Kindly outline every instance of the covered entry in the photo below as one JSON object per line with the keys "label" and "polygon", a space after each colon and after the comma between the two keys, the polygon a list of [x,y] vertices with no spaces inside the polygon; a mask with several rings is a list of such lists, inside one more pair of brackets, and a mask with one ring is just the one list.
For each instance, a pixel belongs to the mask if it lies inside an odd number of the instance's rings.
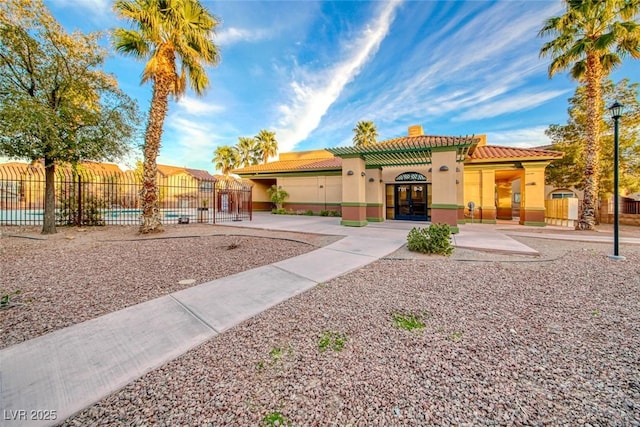
{"label": "covered entry", "polygon": [[427,183],[425,175],[415,172],[407,172],[397,176],[395,180],[396,184],[386,184],[386,215],[387,219],[426,221],[431,220],[431,184]]}

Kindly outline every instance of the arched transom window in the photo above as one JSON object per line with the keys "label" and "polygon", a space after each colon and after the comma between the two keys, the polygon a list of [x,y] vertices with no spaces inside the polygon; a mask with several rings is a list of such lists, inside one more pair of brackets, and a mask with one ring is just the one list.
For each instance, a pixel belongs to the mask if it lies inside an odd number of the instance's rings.
{"label": "arched transom window", "polygon": [[413,181],[426,181],[426,177],[422,174],[415,172],[406,172],[397,176],[395,179],[396,182]]}

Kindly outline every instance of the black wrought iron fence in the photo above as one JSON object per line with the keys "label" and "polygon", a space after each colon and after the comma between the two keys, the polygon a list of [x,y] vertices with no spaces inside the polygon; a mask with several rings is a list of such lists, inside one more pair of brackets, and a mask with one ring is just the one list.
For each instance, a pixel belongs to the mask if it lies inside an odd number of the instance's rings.
{"label": "black wrought iron fence", "polygon": [[[141,174],[134,171],[125,172],[106,169],[97,164],[92,167],[58,168],[55,175],[56,217],[58,225],[114,225],[139,224],[141,215],[139,194],[142,180]],[[245,181],[229,178],[218,179],[201,171],[186,170],[171,176],[159,174],[158,181],[160,211],[163,223],[191,223],[196,222],[211,223],[252,219],[252,186]],[[45,176],[43,166],[12,163],[0,165],[0,225],[37,225],[42,223],[44,210]]]}

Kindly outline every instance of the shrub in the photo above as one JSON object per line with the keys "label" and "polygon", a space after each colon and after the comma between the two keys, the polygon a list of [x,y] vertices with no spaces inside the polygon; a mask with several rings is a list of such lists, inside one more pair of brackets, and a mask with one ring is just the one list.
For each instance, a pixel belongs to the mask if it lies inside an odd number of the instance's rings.
{"label": "shrub", "polygon": [[90,226],[105,226],[102,214],[102,210],[106,207],[106,202],[98,197],[92,196],[85,196],[82,200],[81,206],[79,206],[78,199],[75,195],[70,197],[60,200],[60,209],[57,214],[58,222],[65,225]]}
{"label": "shrub", "polygon": [[275,214],[279,215],[283,215],[287,214],[287,211],[283,208],[279,208],[277,209],[272,209],[272,213]]}
{"label": "shrub", "polygon": [[329,216],[332,217],[340,217],[341,215],[341,213],[339,211],[333,210],[329,212]]}
{"label": "shrub", "polygon": [[319,351],[323,352],[327,350],[331,350],[336,352],[340,352],[344,349],[347,339],[347,335],[339,332],[329,331],[324,331],[318,342]]}
{"label": "shrub", "polygon": [[451,231],[449,225],[445,224],[433,224],[426,228],[413,228],[409,233],[407,237],[407,248],[411,251],[423,253],[437,254],[449,256],[453,252],[454,248],[451,242]]}
{"label": "shrub", "polygon": [[313,210],[307,210],[305,213],[305,215],[309,216],[313,216],[314,214]]}
{"label": "shrub", "polygon": [[321,210],[319,214],[321,216],[329,216],[329,211],[327,210]]}
{"label": "shrub", "polygon": [[277,209],[281,209],[283,204],[284,200],[288,198],[289,194],[280,186],[273,184],[267,191],[267,192],[271,200],[275,205]]}

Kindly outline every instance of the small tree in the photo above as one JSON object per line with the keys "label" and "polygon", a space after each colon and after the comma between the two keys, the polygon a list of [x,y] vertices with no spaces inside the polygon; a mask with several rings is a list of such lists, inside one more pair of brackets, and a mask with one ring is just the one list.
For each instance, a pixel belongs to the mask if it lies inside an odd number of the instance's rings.
{"label": "small tree", "polygon": [[12,158],[25,158],[34,161],[43,159],[45,168],[45,207],[42,234],[56,233],[56,219],[55,210],[56,198],[54,181],[56,165],[65,162],[76,164],[84,160],[115,160],[127,152],[138,123],[138,113],[136,103],[119,90],[115,78],[101,70],[107,52],[98,43],[99,33],[84,34],[77,32],[69,34],[57,23],[41,0],[6,0],[0,3],[0,153]]}
{"label": "small tree", "polygon": [[290,196],[281,186],[274,185],[273,184],[268,190],[267,188],[267,192],[271,200],[275,205],[277,209],[282,209],[282,205],[284,201]]}

